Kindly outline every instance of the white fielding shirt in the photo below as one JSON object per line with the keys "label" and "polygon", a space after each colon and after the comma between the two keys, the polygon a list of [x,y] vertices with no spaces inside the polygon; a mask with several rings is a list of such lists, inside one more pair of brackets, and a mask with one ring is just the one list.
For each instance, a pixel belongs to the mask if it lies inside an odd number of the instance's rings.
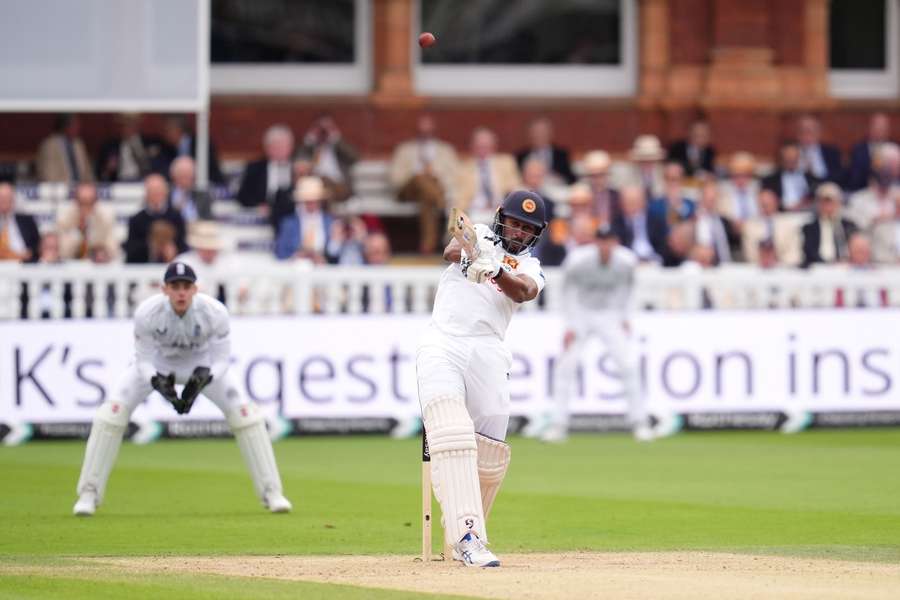
{"label": "white fielding shirt", "polygon": [[607,264],[600,263],[599,249],[595,244],[591,243],[575,248],[569,252],[562,265],[564,274],[562,295],[563,299],[562,307],[567,325],[571,328],[578,328],[579,323],[586,323],[590,317],[601,312],[608,312],[623,319],[627,317],[633,289],[635,272],[638,262],[637,256],[629,249],[623,246],[615,247]]}
{"label": "white fielding shirt", "polygon": [[220,380],[228,368],[230,359],[230,329],[227,309],[221,302],[205,294],[196,293],[186,313],[180,317],[176,314],[167,296],[159,294],[145,300],[138,307],[134,315],[136,365],[143,376],[148,380],[157,373],[157,365],[172,365],[186,362],[209,367],[214,380]]}
{"label": "white fielding shirt", "polygon": [[[492,335],[504,339],[510,321],[520,304],[511,299],[492,281],[476,284],[467,280],[459,263],[450,265],[442,274],[437,290],[431,322],[441,331],[448,335],[463,336]],[[539,260],[528,253],[516,256],[508,254],[500,245],[495,245],[494,252],[499,261],[510,266],[512,275],[525,274],[536,282],[539,294],[544,287],[545,280]],[[478,238],[493,234],[487,226],[476,223],[475,228]]]}

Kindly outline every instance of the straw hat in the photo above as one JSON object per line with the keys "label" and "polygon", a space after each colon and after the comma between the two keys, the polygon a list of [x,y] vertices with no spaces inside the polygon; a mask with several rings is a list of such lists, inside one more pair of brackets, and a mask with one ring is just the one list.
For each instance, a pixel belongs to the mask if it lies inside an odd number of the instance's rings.
{"label": "straw hat", "polygon": [[659,138],[654,135],[640,135],[635,140],[629,155],[630,160],[637,161],[659,161],[665,159],[665,152],[660,142]]}
{"label": "straw hat", "polygon": [[219,227],[217,223],[212,221],[196,221],[190,228],[189,234],[187,239],[188,245],[195,249],[216,250],[221,250],[223,246],[219,234]]}
{"label": "straw hat", "polygon": [[321,178],[312,176],[300,178],[297,184],[294,193],[294,202],[312,202],[325,200],[326,192],[324,184]]}
{"label": "straw hat", "polygon": [[602,150],[595,150],[587,153],[583,159],[583,163],[585,174],[590,176],[590,175],[607,172],[611,164],[611,160],[609,154]]}

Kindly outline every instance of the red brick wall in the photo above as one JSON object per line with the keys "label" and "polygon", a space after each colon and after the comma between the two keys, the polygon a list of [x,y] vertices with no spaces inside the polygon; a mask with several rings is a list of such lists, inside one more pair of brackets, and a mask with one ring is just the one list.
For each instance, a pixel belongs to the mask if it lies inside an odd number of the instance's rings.
{"label": "red brick wall", "polygon": [[712,0],[670,0],[669,10],[670,26],[670,63],[674,65],[699,64],[706,64],[710,58],[710,50],[712,42]]}

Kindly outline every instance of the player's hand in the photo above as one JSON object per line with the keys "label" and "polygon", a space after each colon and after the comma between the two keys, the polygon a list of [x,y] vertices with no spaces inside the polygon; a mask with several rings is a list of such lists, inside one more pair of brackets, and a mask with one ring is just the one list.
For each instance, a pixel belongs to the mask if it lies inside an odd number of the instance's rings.
{"label": "player's hand", "polygon": [[179,409],[181,403],[174,388],[175,378],[174,372],[167,375],[158,373],[152,377],[150,382],[152,387],[161,395],[175,407],[176,411],[181,412]]}
{"label": "player's hand", "polygon": [[499,260],[491,254],[484,254],[470,264],[466,270],[466,276],[468,280],[474,283],[480,284],[497,276],[501,268]]}
{"label": "player's hand", "polygon": [[195,400],[202,390],[213,380],[209,367],[198,366],[193,371],[186,383],[181,395],[181,408],[178,414],[187,414],[190,410]]}
{"label": "player's hand", "polygon": [[490,256],[494,254],[496,243],[495,235],[491,232],[486,234],[478,236],[477,245],[479,256]]}
{"label": "player's hand", "polygon": [[573,330],[566,330],[564,334],[563,341],[563,350],[567,350],[574,343],[576,335]]}

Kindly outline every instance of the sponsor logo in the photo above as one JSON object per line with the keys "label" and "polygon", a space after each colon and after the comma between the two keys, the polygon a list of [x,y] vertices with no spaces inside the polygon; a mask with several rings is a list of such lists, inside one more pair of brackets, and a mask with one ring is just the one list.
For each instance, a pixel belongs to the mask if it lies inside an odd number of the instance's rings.
{"label": "sponsor logo", "polygon": [[530,198],[526,198],[522,203],[522,210],[527,213],[533,213],[536,209],[536,204],[534,200]]}
{"label": "sponsor logo", "polygon": [[505,255],[502,262],[505,264],[509,265],[512,269],[516,269],[518,266],[518,260],[511,256]]}
{"label": "sponsor logo", "polygon": [[467,529],[473,529],[474,527],[474,520],[471,518],[466,518],[465,521],[465,525]]}

